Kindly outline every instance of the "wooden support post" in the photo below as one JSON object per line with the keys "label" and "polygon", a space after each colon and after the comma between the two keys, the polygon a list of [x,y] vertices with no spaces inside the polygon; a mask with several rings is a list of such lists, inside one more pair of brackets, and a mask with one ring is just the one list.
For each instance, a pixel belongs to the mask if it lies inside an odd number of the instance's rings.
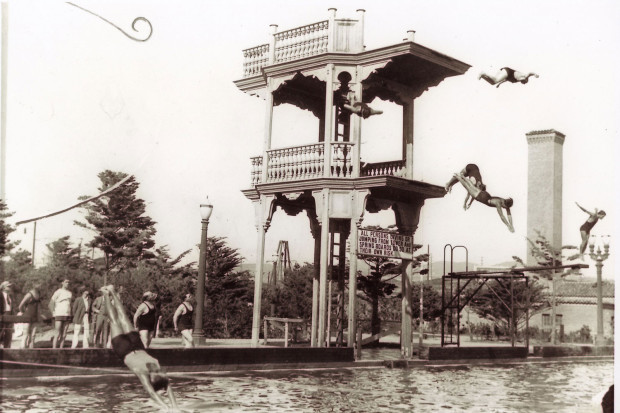
{"label": "wooden support post", "polygon": [[412,100],[402,106],[403,114],[403,121],[402,156],[405,162],[406,172],[406,179],[413,179],[413,157],[414,149],[413,151],[414,137],[414,101]]}
{"label": "wooden support post", "polygon": [[402,271],[401,275],[402,295],[402,305],[401,328],[401,354],[403,358],[410,358],[412,354],[412,284],[412,260],[402,260]]}
{"label": "wooden support post", "polygon": [[320,266],[319,293],[318,342],[319,347],[325,347],[325,335],[327,308],[327,281],[329,253],[329,189],[323,189],[321,200],[323,206],[321,215],[321,239]]}
{"label": "wooden support post", "polygon": [[252,341],[251,343],[252,347],[258,347],[259,341],[260,320],[261,310],[262,286],[262,278],[264,258],[265,229],[263,225],[259,225],[258,233],[257,258],[255,277],[255,288],[254,297],[253,314],[252,337]]}
{"label": "wooden support post", "polygon": [[285,322],[284,340],[284,347],[288,347],[289,328],[289,323],[287,322]]}
{"label": "wooden support post", "polygon": [[349,284],[348,311],[348,330],[347,341],[348,347],[353,347],[355,342],[357,323],[356,309],[357,299],[357,255],[358,229],[355,220],[351,220],[350,246],[349,265]]}
{"label": "wooden support post", "polygon": [[359,326],[357,326],[357,339],[356,343],[357,355],[356,359],[361,359],[362,345],[362,328]]}
{"label": "wooden support post", "polygon": [[526,291],[527,291],[526,298],[526,314],[525,329],[526,327],[525,336],[525,343],[528,354],[529,354],[529,313],[530,299],[529,282],[528,278],[525,279]]}
{"label": "wooden support post", "polygon": [[515,345],[515,319],[514,298],[514,289],[513,287],[514,283],[513,282],[514,280],[511,274],[510,281],[511,305],[510,331],[511,337],[511,346],[514,347]]}

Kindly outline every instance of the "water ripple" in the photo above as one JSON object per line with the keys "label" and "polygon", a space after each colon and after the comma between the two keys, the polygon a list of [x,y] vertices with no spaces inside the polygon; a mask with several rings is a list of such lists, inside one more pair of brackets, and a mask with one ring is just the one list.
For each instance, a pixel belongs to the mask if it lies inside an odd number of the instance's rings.
{"label": "water ripple", "polygon": [[[401,369],[352,369],[252,372],[199,376],[194,379],[173,377],[173,387],[184,412],[341,412],[362,411],[385,412],[495,412],[507,413],[524,411],[546,413],[592,411],[592,397],[613,383],[613,361],[608,361],[568,363],[527,363],[504,366],[481,365]],[[138,380],[130,376],[119,377],[35,379],[3,381],[1,406],[3,411],[28,412],[158,412],[157,406],[148,399]]]}

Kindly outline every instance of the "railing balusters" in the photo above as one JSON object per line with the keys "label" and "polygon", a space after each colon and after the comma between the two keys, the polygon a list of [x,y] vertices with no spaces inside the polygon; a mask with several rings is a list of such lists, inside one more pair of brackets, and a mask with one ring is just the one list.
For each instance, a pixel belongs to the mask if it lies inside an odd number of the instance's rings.
{"label": "railing balusters", "polygon": [[[277,182],[319,178],[323,177],[325,156],[323,143],[312,144],[271,150],[267,151],[267,171],[266,176],[267,182]],[[331,161],[328,176],[335,178],[351,178],[353,170],[352,157],[354,143],[348,142],[332,142],[330,146],[331,154]],[[377,176],[381,175],[404,176],[404,161],[392,161],[365,165],[360,171],[360,176]],[[252,186],[262,183],[263,157],[252,157],[251,162],[251,180]]]}
{"label": "railing balusters", "polygon": [[385,162],[366,164],[360,172],[360,176],[375,176],[384,175],[401,177],[405,177],[405,162],[401,160],[397,161]]}

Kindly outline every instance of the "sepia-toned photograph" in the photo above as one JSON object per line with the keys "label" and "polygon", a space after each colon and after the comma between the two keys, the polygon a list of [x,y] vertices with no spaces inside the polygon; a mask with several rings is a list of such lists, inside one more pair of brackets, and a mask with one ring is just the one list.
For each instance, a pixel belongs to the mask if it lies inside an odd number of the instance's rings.
{"label": "sepia-toned photograph", "polygon": [[610,413],[614,411],[616,213],[620,194],[615,180],[620,136],[620,87],[614,71],[620,66],[620,4],[609,0],[546,1],[296,0],[165,1],[157,0],[0,0],[0,410],[8,412],[379,412]]}

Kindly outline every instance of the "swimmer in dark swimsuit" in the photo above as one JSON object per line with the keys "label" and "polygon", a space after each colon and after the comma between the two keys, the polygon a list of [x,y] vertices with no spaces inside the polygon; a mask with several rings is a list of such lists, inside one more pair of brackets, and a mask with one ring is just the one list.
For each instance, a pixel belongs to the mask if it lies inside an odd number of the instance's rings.
{"label": "swimmer in dark swimsuit", "polygon": [[[166,411],[178,410],[177,402],[167,376],[162,370],[157,359],[151,356],[146,352],[140,336],[125,312],[119,296],[111,285],[101,288],[110,319],[111,341],[114,352],[120,357],[130,370],[135,373],[151,398]],[[169,407],[158,391],[165,390],[170,403]]]}
{"label": "swimmer in dark swimsuit", "polygon": [[[495,207],[502,221],[508,228],[510,232],[514,232],[510,208],[513,204],[512,198],[503,199],[503,198],[492,196],[487,192],[475,186],[471,181],[461,174],[454,174],[455,178],[460,182],[474,199],[490,207]],[[504,215],[502,209],[506,209],[507,219]]]}
{"label": "swimmer in dark swimsuit", "polygon": [[373,115],[383,114],[383,111],[374,109],[362,102],[357,102],[353,99],[349,102],[347,102],[342,105],[344,108],[361,117],[365,119]]}
{"label": "swimmer in dark swimsuit", "polygon": [[537,78],[540,76],[535,73],[531,72],[527,74],[523,73],[507,67],[503,67],[495,76],[491,76],[482,72],[479,76],[479,79],[483,79],[492,85],[496,85],[498,88],[503,82],[520,83],[524,84],[528,83],[529,77],[533,76]]}
{"label": "swimmer in dark swimsuit", "polygon": [[595,208],[594,213],[588,211],[581,206],[577,202],[576,205],[583,211],[590,215],[584,224],[580,228],[580,232],[582,240],[580,247],[580,252],[582,259],[587,246],[590,236],[590,232],[593,227],[598,221],[599,219],[603,219],[606,215],[605,211],[596,209]]}
{"label": "swimmer in dark swimsuit", "polygon": [[[467,164],[465,168],[459,173],[468,178],[473,179],[475,186],[479,188],[480,190],[485,191],[486,187],[483,183],[479,168],[476,164]],[[451,192],[451,187],[459,181],[454,175],[449,182],[445,185],[445,189],[447,193]],[[466,210],[470,207],[474,200],[474,198],[470,196],[469,191],[464,202],[463,208]]]}

